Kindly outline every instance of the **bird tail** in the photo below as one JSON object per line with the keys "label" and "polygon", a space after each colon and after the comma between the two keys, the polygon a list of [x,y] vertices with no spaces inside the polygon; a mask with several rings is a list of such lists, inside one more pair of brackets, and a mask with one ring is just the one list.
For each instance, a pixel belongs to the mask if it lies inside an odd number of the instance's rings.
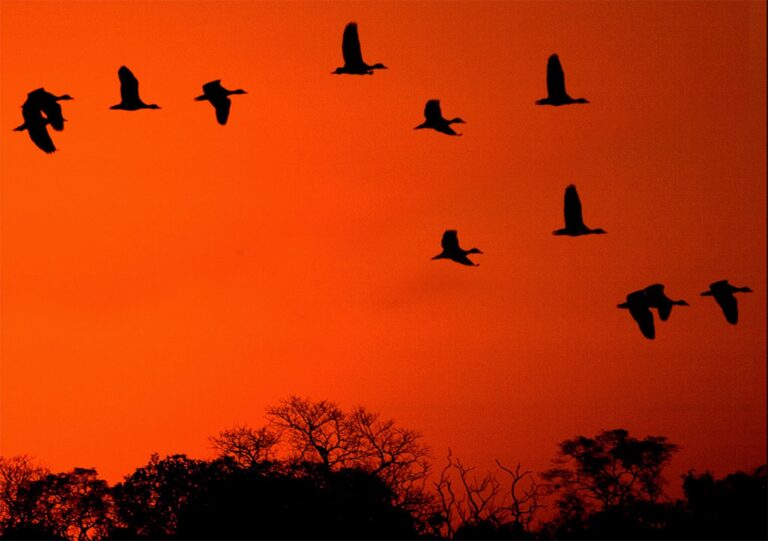
{"label": "bird tail", "polygon": [[27,129],[26,125],[24,124],[21,125],[13,129],[13,131],[23,131]]}

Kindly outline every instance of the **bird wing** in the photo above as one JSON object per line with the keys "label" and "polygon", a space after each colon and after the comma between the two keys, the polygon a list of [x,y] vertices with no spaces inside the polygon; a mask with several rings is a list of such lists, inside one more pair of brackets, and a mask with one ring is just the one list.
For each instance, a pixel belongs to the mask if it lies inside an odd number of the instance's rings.
{"label": "bird wing", "polygon": [[548,95],[550,98],[557,97],[563,97],[567,96],[565,88],[564,72],[557,54],[554,54],[549,57],[547,67],[547,85]]}
{"label": "bird wing", "polygon": [[566,229],[580,229],[585,227],[583,221],[581,203],[575,185],[568,185],[565,191],[564,202],[564,213]]}
{"label": "bird wing", "polygon": [[427,121],[433,122],[443,120],[440,104],[440,100],[433,100],[428,100],[425,106],[424,114]]}
{"label": "bird wing", "polygon": [[138,88],[139,84],[138,80],[128,68],[123,66],[118,69],[118,74],[121,85],[120,89],[122,102],[126,103],[136,101],[140,101]]}
{"label": "bird wing", "polygon": [[216,116],[218,123],[222,125],[226,125],[230,111],[231,101],[228,97],[224,96],[217,99],[212,99],[211,101],[216,111]]}
{"label": "bird wing", "polygon": [[46,128],[45,121],[39,121],[41,122],[27,123],[27,130],[32,141],[42,150],[47,153],[55,152],[56,148]]}
{"label": "bird wing", "polygon": [[721,308],[726,319],[729,323],[734,325],[738,323],[738,305],[735,296],[730,292],[728,293],[720,293],[715,295],[715,300]]}
{"label": "bird wing", "polygon": [[629,307],[630,313],[635,321],[636,321],[642,333],[647,339],[655,339],[655,329],[654,325],[653,314],[647,306],[630,303]]}
{"label": "bird wing", "polygon": [[459,246],[457,234],[457,230],[446,230],[443,235],[441,245],[444,251],[448,252],[455,251],[459,250]]}
{"label": "bird wing", "polygon": [[358,34],[357,23],[351,22],[346,25],[343,35],[342,51],[345,65],[362,65],[363,61]]}
{"label": "bird wing", "polygon": [[219,93],[222,89],[221,85],[220,80],[215,80],[207,83],[202,86],[203,91],[206,95]]}

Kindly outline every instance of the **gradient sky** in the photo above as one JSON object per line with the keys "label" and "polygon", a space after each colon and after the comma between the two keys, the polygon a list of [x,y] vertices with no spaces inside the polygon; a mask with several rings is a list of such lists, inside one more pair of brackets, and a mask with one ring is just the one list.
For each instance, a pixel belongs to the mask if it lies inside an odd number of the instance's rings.
{"label": "gradient sky", "polygon": [[[667,474],[673,486],[689,467],[721,474],[763,463],[766,448],[766,2],[472,2],[278,3],[244,2],[1,2],[0,7],[1,297],[0,454],[31,454],[52,468],[95,467],[112,483],[144,463],[152,452],[212,456],[207,437],[238,423],[263,424],[265,408],[292,394],[368,407],[422,433],[438,459],[450,448],[466,463],[489,469],[495,459],[545,470],[562,439],[623,426],[636,436],[665,435],[682,447]],[[46,156],[15,128],[27,92],[40,87],[76,98],[63,103],[67,129],[52,136],[60,151]],[[656,282],[692,306],[676,309],[652,342],[643,338],[627,312],[616,308],[627,293]],[[348,21],[358,21],[364,59],[390,67],[366,77],[330,75],[341,63],[341,34]],[[571,182],[579,188],[587,226],[605,228],[609,234],[571,239],[550,234],[562,225],[563,190]],[[547,57],[559,53],[571,96],[589,98],[590,105],[539,108],[532,102],[544,96]],[[218,126],[211,106],[192,100],[213,78],[249,94],[235,97],[228,126]],[[713,300],[698,295],[719,278],[756,291],[739,296],[740,323],[729,326]],[[161,111],[109,111],[119,100],[117,68],[125,63],[138,76],[143,100],[161,105]],[[464,247],[480,247],[477,269],[431,259],[448,228],[455,228]],[[465,118],[460,138],[412,128],[421,122],[425,101],[440,98],[445,116]]]}

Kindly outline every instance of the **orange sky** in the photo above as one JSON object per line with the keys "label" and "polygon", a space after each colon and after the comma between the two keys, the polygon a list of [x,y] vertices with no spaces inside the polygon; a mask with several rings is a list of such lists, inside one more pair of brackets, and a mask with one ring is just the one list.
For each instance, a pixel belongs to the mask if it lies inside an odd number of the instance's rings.
{"label": "orange sky", "polygon": [[[0,6],[1,339],[0,454],[31,453],[55,470],[94,466],[113,483],[146,461],[152,452],[210,456],[207,437],[237,423],[262,424],[264,408],[292,394],[367,406],[422,432],[438,458],[450,448],[467,463],[490,468],[494,459],[546,469],[560,439],[622,426],[636,436],[665,435],[681,446],[667,478],[693,468],[719,474],[764,463],[766,450],[766,4],[742,2],[499,3],[3,2]],[[76,97],[65,105],[66,131],[52,134],[59,151],[46,156],[15,128],[26,93],[38,87]],[[652,342],[644,339],[626,311],[615,309],[627,293],[655,282],[693,306],[676,309]],[[366,78],[329,74],[342,64],[340,42],[345,23],[358,21],[365,60],[390,67]],[[562,225],[562,190],[571,182],[579,188],[587,225],[605,228],[609,234],[571,239],[550,234]],[[546,57],[559,52],[571,96],[588,98],[592,104],[559,108],[534,106],[545,95]],[[713,281],[726,278],[756,291],[739,297],[741,322],[729,326],[712,299],[698,296]],[[227,88],[246,88],[248,95],[234,97],[229,125],[218,126],[210,105],[193,101],[203,83],[219,77]],[[119,100],[117,68],[124,63],[138,76],[143,100],[161,105],[161,111],[109,111]],[[462,138],[414,129],[429,98],[440,98],[445,116],[465,118]],[[483,249],[476,269],[436,260],[441,233],[455,227],[464,246]]]}

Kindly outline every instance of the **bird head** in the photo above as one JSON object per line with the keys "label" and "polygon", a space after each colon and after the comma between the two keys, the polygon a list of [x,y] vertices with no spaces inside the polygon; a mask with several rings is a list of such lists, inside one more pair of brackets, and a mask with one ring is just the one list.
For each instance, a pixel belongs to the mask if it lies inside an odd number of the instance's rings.
{"label": "bird head", "polygon": [[386,66],[381,63],[377,63],[371,66],[370,65],[370,69],[388,69]]}
{"label": "bird head", "polygon": [[160,106],[156,104],[150,104],[145,108],[152,109],[160,109]]}
{"label": "bird head", "polygon": [[335,71],[331,72],[331,74],[344,74],[344,68],[342,67],[337,67]]}
{"label": "bird head", "polygon": [[594,234],[606,234],[606,231],[601,228],[597,228],[590,231]]}
{"label": "bird head", "polygon": [[65,94],[57,98],[59,100],[73,100],[74,98],[67,94]]}
{"label": "bird head", "polygon": [[245,90],[241,89],[236,89],[231,92],[231,94],[247,94],[247,92]]}
{"label": "bird head", "polygon": [[480,250],[476,248],[471,248],[473,249],[468,250],[467,254],[482,254],[484,253]]}
{"label": "bird head", "polygon": [[448,121],[448,124],[457,123],[464,123],[466,122],[462,119],[458,117]]}

